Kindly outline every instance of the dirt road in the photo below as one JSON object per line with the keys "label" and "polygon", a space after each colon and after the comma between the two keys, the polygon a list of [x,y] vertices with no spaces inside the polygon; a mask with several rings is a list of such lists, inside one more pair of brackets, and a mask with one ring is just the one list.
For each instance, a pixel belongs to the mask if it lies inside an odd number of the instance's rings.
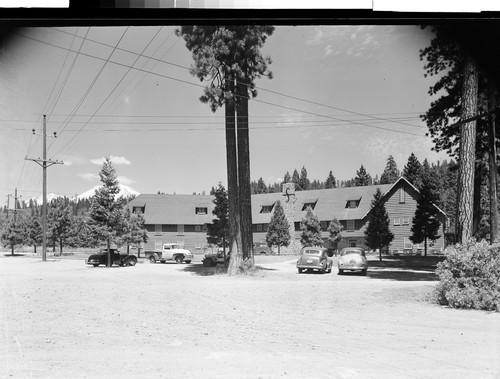
{"label": "dirt road", "polygon": [[262,269],[255,277],[230,277],[215,274],[213,268],[203,268],[199,262],[189,265],[140,263],[133,267],[94,268],[86,266],[82,260],[49,257],[47,263],[35,258],[0,256],[0,318],[3,334],[0,344],[0,377],[32,378],[356,378],[500,378],[500,314],[475,311],[460,311],[433,305],[425,299],[435,283],[432,271],[388,270],[382,267],[372,267],[367,276],[326,274],[297,274],[294,258],[255,258]]}

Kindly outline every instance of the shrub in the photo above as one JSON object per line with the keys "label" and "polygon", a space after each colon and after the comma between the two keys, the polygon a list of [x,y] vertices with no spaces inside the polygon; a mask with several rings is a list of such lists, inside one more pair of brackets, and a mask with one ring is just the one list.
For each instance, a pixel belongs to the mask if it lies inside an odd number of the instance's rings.
{"label": "shrub", "polygon": [[446,305],[456,308],[474,309],[494,311],[500,311],[500,244],[496,243],[492,245],[485,241],[478,242],[473,240],[463,245],[459,244],[449,247],[445,251],[446,259],[438,264],[436,273],[440,281],[435,290],[436,299],[439,304]]}

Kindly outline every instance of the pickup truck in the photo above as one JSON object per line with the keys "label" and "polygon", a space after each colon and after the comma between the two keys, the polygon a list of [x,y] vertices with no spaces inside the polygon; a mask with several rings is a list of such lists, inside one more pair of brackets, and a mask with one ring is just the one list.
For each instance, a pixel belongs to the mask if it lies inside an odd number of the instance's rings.
{"label": "pickup truck", "polygon": [[180,245],[172,243],[165,243],[162,247],[162,251],[145,251],[145,255],[151,263],[155,263],[158,261],[162,263],[169,261],[174,261],[179,264],[183,262],[190,264],[193,259],[193,253],[189,250],[181,248]]}

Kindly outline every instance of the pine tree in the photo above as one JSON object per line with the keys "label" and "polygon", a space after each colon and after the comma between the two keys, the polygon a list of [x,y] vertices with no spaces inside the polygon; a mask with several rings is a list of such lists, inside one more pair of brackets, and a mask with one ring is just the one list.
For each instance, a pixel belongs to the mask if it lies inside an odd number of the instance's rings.
{"label": "pine tree", "polygon": [[262,177],[260,178],[259,178],[255,192],[256,194],[260,194],[267,193],[268,191],[267,187]]}
{"label": "pine tree", "polygon": [[357,176],[354,180],[354,184],[356,187],[363,186],[368,186],[372,184],[372,178],[366,171],[362,164],[360,168],[357,172]]}
{"label": "pine tree", "polygon": [[96,241],[105,242],[107,247],[108,255],[108,268],[112,265],[110,248],[112,243],[119,237],[119,233],[123,230],[122,209],[121,204],[115,198],[119,191],[117,176],[109,157],[106,157],[105,161],[99,175],[103,185],[97,189],[91,203],[89,226]]}
{"label": "pine tree", "polygon": [[291,177],[289,172],[287,171],[284,176],[284,178],[283,183],[287,183],[291,182]]}
{"label": "pine tree", "polygon": [[371,249],[379,249],[379,260],[382,261],[382,248],[389,245],[395,237],[390,230],[390,220],[385,207],[385,201],[379,188],[378,187],[372,201],[371,209],[368,215],[368,224],[365,233],[365,237],[366,245]]}
{"label": "pine tree", "polygon": [[336,250],[338,249],[338,245],[342,239],[342,224],[336,219],[338,218],[333,218],[328,228],[329,236],[328,240],[329,239],[332,249]]}
{"label": "pine tree", "polygon": [[325,183],[325,188],[329,189],[330,188],[336,188],[336,180],[332,173],[331,169]]}
{"label": "pine tree", "polygon": [[[123,229],[119,240],[121,245],[125,244],[127,247],[127,254],[129,253],[131,244],[139,247],[141,243],[147,242],[148,238],[147,231],[145,227],[145,222],[144,218],[142,214],[138,214],[132,213],[130,207],[126,207],[123,211]],[[139,248],[138,252],[140,252]]]}
{"label": "pine tree", "polygon": [[313,214],[311,207],[308,206],[305,218],[303,218],[300,225],[301,231],[301,243],[305,246],[323,246],[323,240],[321,236],[321,225],[319,220],[317,216]]}
{"label": "pine tree", "polygon": [[[431,176],[428,171],[422,178],[422,185],[420,191],[420,195],[417,201],[417,208],[412,223],[410,240],[416,244],[424,242],[425,256],[427,256],[427,241],[429,240],[434,241],[439,238],[439,230],[440,224],[437,218],[438,212],[433,204],[438,195],[435,192],[435,185],[432,174]],[[424,172],[428,166],[425,160],[424,165]]]}
{"label": "pine tree", "polygon": [[402,176],[410,182],[414,186],[417,188],[420,188],[421,184],[422,166],[418,159],[413,152],[412,152],[408,159],[407,163],[403,170]]}
{"label": "pine tree", "polygon": [[22,222],[19,220],[14,221],[14,219],[9,220],[2,229],[0,238],[4,247],[11,247],[11,255],[14,255],[14,249],[16,245],[21,245],[24,241],[24,231],[22,226]]}
{"label": "pine tree", "polygon": [[51,233],[51,239],[54,245],[58,242],[60,250],[60,255],[62,255],[64,245],[70,231],[71,224],[72,220],[72,210],[70,206],[67,198],[56,198],[51,203],[51,207],[48,214],[48,223],[50,227]]}
{"label": "pine tree", "polygon": [[269,247],[274,246],[278,246],[278,255],[280,255],[280,248],[283,246],[287,246],[291,243],[291,238],[289,229],[289,225],[286,219],[284,211],[280,201],[278,201],[275,206],[274,212],[271,218],[268,229],[266,235],[266,242]]}
{"label": "pine tree", "polygon": [[386,166],[380,178],[380,183],[378,184],[392,184],[396,182],[399,178],[400,174],[395,161],[392,155],[390,155],[387,160]]}
{"label": "pine tree", "polygon": [[25,220],[24,226],[26,238],[26,243],[33,246],[34,253],[36,254],[36,250],[37,246],[42,244],[42,226],[38,216],[32,215]]}
{"label": "pine tree", "polygon": [[226,248],[229,242],[229,225],[228,202],[228,195],[226,190],[220,182],[216,190],[215,190],[213,202],[215,206],[212,212],[215,217],[212,221],[212,223],[207,225],[207,242],[223,248],[224,254],[224,262],[225,258]]}
{"label": "pine tree", "polygon": [[295,190],[298,191],[302,190],[302,188],[300,186],[300,177],[298,172],[297,169],[294,169],[291,180],[291,182],[295,184]]}
{"label": "pine tree", "polygon": [[310,188],[310,182],[308,178],[307,177],[307,171],[305,167],[303,166],[301,170],[300,176],[299,179],[299,185],[302,191],[303,190],[309,190]]}

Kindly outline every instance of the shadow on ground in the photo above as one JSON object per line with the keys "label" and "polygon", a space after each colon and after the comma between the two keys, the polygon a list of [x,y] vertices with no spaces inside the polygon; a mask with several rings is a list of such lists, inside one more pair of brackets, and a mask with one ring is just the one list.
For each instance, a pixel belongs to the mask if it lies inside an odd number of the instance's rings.
{"label": "shadow on ground", "polygon": [[[221,266],[211,267],[205,267],[200,263],[193,263],[186,266],[181,271],[186,272],[201,276],[225,275],[227,273],[227,269]],[[266,268],[257,265],[256,267],[257,271],[277,271],[274,269]]]}
{"label": "shadow on ground", "polygon": [[[367,276],[372,279],[385,279],[403,281],[437,281],[435,270],[438,263],[445,259],[443,256],[413,257],[409,256],[403,256],[399,257],[384,257],[382,261],[369,261],[369,268]],[[349,275],[350,273],[345,274]]]}

